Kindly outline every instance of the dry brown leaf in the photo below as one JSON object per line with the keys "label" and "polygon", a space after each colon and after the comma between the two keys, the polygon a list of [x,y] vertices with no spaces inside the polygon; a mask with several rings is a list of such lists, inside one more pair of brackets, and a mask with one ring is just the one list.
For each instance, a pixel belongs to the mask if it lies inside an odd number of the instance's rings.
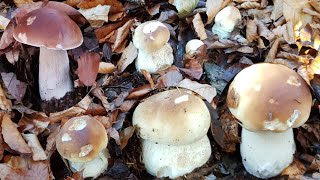
{"label": "dry brown leaf", "polygon": [[131,110],[134,105],[139,101],[137,100],[127,100],[125,101],[124,101],[121,105],[119,109],[122,111],[120,112],[127,112]]}
{"label": "dry brown leaf", "polygon": [[318,0],[309,0],[309,4],[315,9],[319,12],[320,12],[320,1]]}
{"label": "dry brown leaf", "polygon": [[257,2],[254,2],[249,1],[242,3],[240,6],[236,6],[240,9],[252,9],[261,8],[261,4]]}
{"label": "dry brown leaf", "polygon": [[112,128],[108,128],[107,131],[110,137],[114,139],[118,145],[122,144],[120,142],[120,137],[119,133],[116,129],[111,127]]}
{"label": "dry brown leaf", "polygon": [[70,108],[60,112],[50,113],[48,120],[50,120],[52,123],[59,122],[64,118],[68,118],[67,119],[71,118],[75,116],[83,115],[85,113],[89,106],[91,102],[91,101],[90,97],[87,94],[81,101],[74,106]]}
{"label": "dry brown leaf", "polygon": [[186,78],[180,82],[179,81],[178,87],[180,87],[188,89],[193,91],[197,93],[210,103],[216,95],[217,93],[215,88],[207,84],[201,84],[195,81],[191,81],[191,80]]}
{"label": "dry brown leaf", "polygon": [[185,68],[178,68],[192,78],[194,78],[199,80],[203,74],[203,69],[201,63],[197,60],[199,59],[192,58],[188,59],[187,57],[185,60]]}
{"label": "dry brown leaf", "polygon": [[288,21],[286,24],[286,31],[283,35],[284,38],[286,42],[290,44],[294,44],[295,42],[294,30],[292,21]]}
{"label": "dry brown leaf", "polygon": [[302,11],[307,14],[308,14],[317,18],[320,18],[320,13],[316,11],[314,11],[308,8],[303,8],[303,10]]}
{"label": "dry brown leaf", "polygon": [[138,55],[138,51],[136,47],[134,46],[132,42],[130,42],[130,43],[123,52],[120,59],[117,64],[117,69],[119,73],[122,73],[127,67],[127,66],[131,64],[137,56]]}
{"label": "dry brown leaf", "polygon": [[145,85],[132,89],[127,97],[127,99],[132,99],[140,97],[145,95],[153,90],[153,87],[152,89],[150,84],[145,84]]}
{"label": "dry brown leaf", "polygon": [[129,140],[132,136],[133,135],[136,128],[136,126],[130,126],[132,127],[128,127],[121,131],[120,134],[120,149],[124,149],[127,144]]}
{"label": "dry brown leaf", "polygon": [[14,41],[13,36],[13,32],[14,28],[13,23],[9,23],[7,27],[4,31],[1,37],[0,42],[0,50],[2,50],[10,46]]}
{"label": "dry brown leaf", "polygon": [[283,0],[283,14],[286,20],[286,21],[290,21],[293,23],[293,27],[294,27],[299,23],[303,24],[301,25],[303,26],[308,23],[311,23],[312,21],[312,16],[309,15],[302,12],[302,9],[305,8],[311,8],[310,3],[309,5],[308,0]]}
{"label": "dry brown leaf", "polygon": [[313,60],[312,61],[308,68],[310,68],[313,73],[316,74],[320,74],[320,56],[318,56]]}
{"label": "dry brown leaf", "polygon": [[20,7],[26,4],[32,4],[33,2],[33,0],[13,0],[13,1],[17,7]]}
{"label": "dry brown leaf", "polygon": [[239,52],[249,54],[253,54],[253,48],[248,46],[243,46],[239,48],[238,47],[237,52]]}
{"label": "dry brown leaf", "polygon": [[278,47],[280,43],[280,38],[277,38],[273,43],[269,51],[267,57],[266,55],[265,62],[266,62],[273,63],[271,62],[275,59],[278,49]]}
{"label": "dry brown leaf", "polygon": [[301,163],[298,159],[294,159],[294,161],[289,165],[291,166],[289,166],[282,171],[281,175],[284,176],[286,175],[289,176],[290,179],[300,179],[301,176],[306,172],[306,168],[303,163]]}
{"label": "dry brown leaf", "polygon": [[46,114],[42,112],[37,112],[35,111],[30,113],[28,112],[23,112],[21,119],[19,121],[18,126],[19,124],[19,129],[23,131],[28,131],[33,133],[37,135],[43,132],[48,126],[50,122],[49,121],[47,118]]}
{"label": "dry brown leaf", "polygon": [[154,89],[154,85],[155,85],[150,73],[147,71],[143,69],[142,68],[141,72],[146,80],[148,81],[152,89],[153,87]]}
{"label": "dry brown leaf", "polygon": [[17,80],[17,76],[13,73],[8,73],[2,72],[1,75],[3,81],[5,86],[10,94],[16,99],[16,100],[21,101],[25,94],[27,88],[27,84],[21,81]]}
{"label": "dry brown leaf", "polygon": [[119,48],[122,44],[123,47],[123,42],[127,40],[127,37],[129,33],[130,29],[133,24],[134,21],[132,20],[127,21],[122,27],[121,27],[117,29],[115,35],[114,34],[115,40],[115,41],[113,45],[112,46],[112,51],[114,51],[114,50]]}
{"label": "dry brown leaf", "polygon": [[258,32],[257,34],[257,29],[258,29],[256,24],[256,20],[255,19],[251,20],[252,19],[247,18],[246,25],[246,38],[248,42],[252,42],[258,39],[259,37]]}
{"label": "dry brown leaf", "polygon": [[104,62],[100,62],[99,65],[98,73],[103,74],[108,74],[114,72],[115,68],[115,66],[111,63]]}
{"label": "dry brown leaf", "polygon": [[108,22],[108,16],[110,8],[110,6],[108,5],[100,5],[100,4],[95,7],[94,7],[87,9],[79,9],[79,11],[89,22],[92,27],[96,28],[100,27],[106,22]]}
{"label": "dry brown leaf", "polygon": [[81,55],[77,62],[78,62],[78,75],[81,82],[86,86],[92,86],[95,82],[96,78],[98,74],[100,60],[100,56],[98,53],[94,52],[89,52],[91,53],[86,53]]}
{"label": "dry brown leaf", "polygon": [[55,126],[55,129],[51,131],[51,132],[48,137],[46,141],[46,147],[45,152],[49,160],[51,156],[55,151],[56,149],[56,137],[58,134],[60,130],[61,126],[60,124],[59,126]]}
{"label": "dry brown leaf", "polygon": [[7,114],[6,113],[3,117],[1,126],[2,128],[2,133],[4,140],[8,145],[10,148],[18,152],[23,154],[27,154],[32,153],[31,149],[29,148],[27,144],[24,140],[21,134],[18,130],[16,124],[12,122],[10,116]]}
{"label": "dry brown leaf", "polygon": [[273,60],[272,63],[277,64],[281,64],[288,67],[288,68],[293,69],[297,69],[300,65],[300,64],[294,61],[289,60],[287,59],[277,58]]}
{"label": "dry brown leaf", "polygon": [[165,74],[163,74],[160,78],[159,77],[155,86],[155,88],[159,89],[162,88],[174,86],[178,85],[179,82],[182,81],[183,77],[182,75],[177,68],[178,67],[172,66],[170,68],[166,70]]}
{"label": "dry brown leaf", "polygon": [[115,31],[115,29],[116,29],[123,25],[126,21],[122,20],[124,21],[121,21],[116,23],[108,24],[100,28],[96,29],[95,30],[95,34],[100,43],[104,42],[114,34],[111,33]]}
{"label": "dry brown leaf", "polygon": [[12,106],[11,101],[10,101],[7,99],[3,89],[1,85],[0,86],[0,109],[6,111],[10,111],[12,110]]}
{"label": "dry brown leaf", "polygon": [[65,3],[75,8],[75,6],[76,8],[78,4],[84,0],[66,0]]}
{"label": "dry brown leaf", "polygon": [[33,153],[32,158],[34,161],[45,160],[47,159],[47,157],[44,150],[43,149],[39,141],[37,136],[34,134],[22,134],[24,138],[27,142],[29,147],[31,148],[32,152]]}
{"label": "dry brown leaf", "polygon": [[211,24],[213,21],[217,13],[222,9],[228,5],[231,1],[232,0],[207,0],[206,3],[206,12],[208,19],[206,24]]}
{"label": "dry brown leaf", "polygon": [[86,9],[95,7],[99,5],[109,5],[111,7],[110,10],[110,14],[115,14],[120,12],[124,12],[125,10],[122,4],[122,3],[117,0],[83,0],[76,6],[79,8]]}
{"label": "dry brown leaf", "polygon": [[202,21],[201,17],[199,13],[197,13],[194,17],[193,21],[192,19],[193,26],[197,34],[197,36],[201,39],[199,40],[203,40],[207,38],[206,29],[205,31],[204,25]]}
{"label": "dry brown leaf", "polygon": [[258,29],[258,31],[259,35],[264,37],[270,41],[272,41],[275,36],[272,32],[273,31],[270,31],[264,23],[259,20],[257,20],[257,24],[256,22]]}
{"label": "dry brown leaf", "polygon": [[298,68],[297,72],[307,83],[310,87],[310,80],[314,79],[312,78],[314,77],[312,71],[311,73],[307,65],[302,65]]}
{"label": "dry brown leaf", "polygon": [[103,106],[107,112],[110,110],[110,105],[107,99],[107,98],[103,93],[102,89],[101,89],[97,87],[98,88],[93,89],[91,93],[101,101]]}
{"label": "dry brown leaf", "polygon": [[281,51],[277,53],[276,57],[279,58],[283,58],[293,61],[306,63],[308,62],[303,61],[303,58],[297,55],[290,53],[282,51]]}

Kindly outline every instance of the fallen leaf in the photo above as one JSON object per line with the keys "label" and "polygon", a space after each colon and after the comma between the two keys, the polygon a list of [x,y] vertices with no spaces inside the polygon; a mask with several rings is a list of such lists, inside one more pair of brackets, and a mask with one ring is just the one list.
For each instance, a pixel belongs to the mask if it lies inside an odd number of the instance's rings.
{"label": "fallen leaf", "polygon": [[100,56],[99,54],[94,52],[89,52],[91,53],[86,53],[80,56],[80,57],[77,62],[78,62],[78,75],[81,82],[83,82],[83,84],[87,86],[91,86],[94,84],[98,73],[100,60]]}
{"label": "fallen leaf", "polygon": [[10,111],[12,110],[12,106],[11,101],[10,101],[7,99],[3,89],[1,85],[0,86],[0,109],[6,111]]}
{"label": "fallen leaf", "polygon": [[174,86],[178,85],[179,82],[182,81],[183,77],[181,73],[179,71],[175,66],[171,66],[171,68],[169,68],[167,72],[160,77],[157,81],[155,88],[159,89],[162,88]]}
{"label": "fallen leaf", "polygon": [[43,132],[48,126],[50,122],[47,118],[47,116],[45,113],[41,112],[35,112],[37,111],[29,113],[30,112],[25,112],[23,113],[21,118],[19,121],[18,126],[19,124],[19,129],[23,131],[28,131],[33,133],[37,135]]}
{"label": "fallen leaf", "polygon": [[47,159],[47,157],[44,150],[43,149],[39,141],[37,136],[34,134],[22,134],[22,135],[27,142],[29,147],[31,148],[32,154],[33,152],[32,158],[34,161],[45,160]]}
{"label": "fallen leaf", "polygon": [[33,0],[13,0],[13,1],[17,7],[20,7],[26,4],[32,4],[33,2]]}
{"label": "fallen leaf", "polygon": [[13,45],[13,48],[9,51],[5,53],[5,54],[7,61],[11,63],[11,64],[15,64],[19,59],[20,48],[14,47]]}
{"label": "fallen leaf", "polygon": [[214,19],[214,18],[219,11],[228,5],[231,0],[207,0],[206,3],[206,11],[207,17],[208,17],[206,25],[207,24],[211,24]]}
{"label": "fallen leaf", "polygon": [[254,19],[252,20],[248,18],[246,22],[246,38],[248,42],[252,42],[258,39],[259,35],[258,36],[257,29],[256,20]]}
{"label": "fallen leaf", "polygon": [[191,77],[199,80],[203,74],[203,70],[202,66],[198,60],[198,59],[191,58],[189,59],[185,59],[185,68],[178,68],[182,71]]}
{"label": "fallen leaf", "polygon": [[290,179],[300,179],[301,176],[306,172],[306,168],[299,160],[295,159],[294,159],[292,163],[286,168],[282,171],[281,175],[284,176],[286,175],[289,176]]}
{"label": "fallen leaf", "polygon": [[131,64],[137,56],[138,55],[138,51],[136,47],[134,46],[132,42],[130,42],[130,43],[123,52],[120,58],[120,59],[117,64],[117,68],[119,73],[122,73],[127,67],[127,66]]}
{"label": "fallen leaf", "polygon": [[46,145],[45,152],[48,158],[49,159],[56,150],[56,137],[58,134],[60,130],[61,126],[62,125],[57,125],[59,126],[55,126],[54,125],[55,129],[51,131],[51,132],[47,138],[46,141]]}
{"label": "fallen leaf", "polygon": [[14,27],[13,23],[9,23],[7,27],[4,31],[1,37],[0,42],[0,50],[2,50],[8,47],[14,42],[13,33]]}
{"label": "fallen leaf", "polygon": [[3,72],[1,73],[2,79],[5,85],[8,90],[8,91],[16,100],[21,101],[25,94],[27,86],[26,83],[23,82],[18,80],[17,79],[16,75],[13,73],[5,73]]}
{"label": "fallen leaf", "polygon": [[273,10],[271,15],[271,19],[275,21],[280,18],[283,14],[283,0],[273,0],[274,6],[273,5]]}
{"label": "fallen leaf", "polygon": [[145,84],[145,85],[132,89],[127,97],[127,99],[132,99],[136,98],[141,97],[152,91],[153,89],[150,84]]}
{"label": "fallen leaf", "polygon": [[112,46],[112,50],[114,51],[120,47],[127,38],[127,37],[129,34],[130,29],[133,24],[134,21],[132,19],[128,21],[123,25],[123,26],[117,29],[115,35],[114,34],[115,40],[115,41],[113,45]]}
{"label": "fallen leaf", "polygon": [[312,71],[314,74],[320,74],[320,56],[317,56],[313,61],[312,59],[311,65],[310,63],[309,67]]}
{"label": "fallen leaf", "polygon": [[91,93],[102,102],[102,104],[106,111],[108,112],[111,108],[106,96],[104,94],[102,90],[103,89],[101,89],[97,87],[98,88],[93,89]]}
{"label": "fallen leaf", "polygon": [[249,1],[247,1],[242,3],[238,6],[236,6],[240,9],[259,9],[261,8],[261,4],[257,2]]}
{"label": "fallen leaf", "polygon": [[205,31],[204,25],[202,21],[201,17],[199,13],[197,13],[194,17],[192,21],[193,25],[194,28],[197,34],[197,36],[201,39],[199,40],[203,40],[207,38],[206,29]]}
{"label": "fallen leaf", "polygon": [[311,6],[319,12],[320,12],[320,2],[317,0],[310,0],[308,1]]}
{"label": "fallen leaf", "polygon": [[159,3],[157,4],[156,5],[152,7],[147,9],[147,12],[152,16],[153,16],[159,13],[161,11],[159,11],[161,4]]}
{"label": "fallen leaf", "polygon": [[119,146],[120,144],[120,138],[119,133],[116,129],[111,127],[112,128],[108,128],[107,131],[110,137],[114,139]]}
{"label": "fallen leaf", "polygon": [[9,24],[10,20],[0,15],[0,30],[2,30],[6,29],[7,25]]}
{"label": "fallen leaf", "polygon": [[111,63],[104,62],[100,62],[99,64],[98,73],[103,74],[108,74],[114,72],[115,68],[115,66]]}
{"label": "fallen leaf", "polygon": [[10,148],[18,152],[23,154],[27,154],[32,153],[31,149],[29,148],[27,144],[24,140],[22,136],[18,130],[15,123],[12,122],[9,115],[7,114],[6,113],[3,117],[1,126],[2,128],[2,133],[4,140],[8,145]]}
{"label": "fallen leaf", "polygon": [[119,109],[122,111],[120,112],[126,112],[130,111],[133,107],[138,101],[136,100],[125,100],[121,105]]}
{"label": "fallen leaf", "polygon": [[273,61],[276,57],[277,51],[278,51],[278,47],[280,43],[280,38],[277,38],[273,43],[265,59],[265,63],[266,62],[272,63]]}
{"label": "fallen leaf", "polygon": [[312,21],[312,16],[309,15],[302,12],[302,9],[305,8],[310,8],[311,10],[311,7],[307,0],[283,0],[283,14],[286,20],[286,21],[290,21],[293,23],[293,27],[294,27],[299,23],[303,24],[301,25],[303,26],[308,23],[311,23]]}
{"label": "fallen leaf", "polygon": [[149,83],[152,89],[153,88],[154,88],[155,85],[150,73],[147,71],[143,69],[142,68],[141,72],[145,78]]}
{"label": "fallen leaf", "polygon": [[136,128],[136,126],[131,126],[126,128],[120,132],[120,148],[121,150],[125,148],[128,143],[129,140],[132,136],[133,135]]}
{"label": "fallen leaf", "polygon": [[98,6],[90,8],[91,9],[79,9],[79,11],[89,22],[92,27],[96,28],[100,27],[106,22],[108,22],[108,15],[110,8],[110,6],[106,5],[101,6],[100,3]]}
{"label": "fallen leaf", "polygon": [[188,89],[193,91],[197,93],[210,103],[216,95],[217,93],[215,88],[207,84],[201,84],[195,81],[191,81],[191,80],[186,78],[180,82],[179,81],[178,87],[180,87]]}
{"label": "fallen leaf", "polygon": [[107,111],[106,110],[103,106],[97,103],[92,102],[92,104],[91,102],[88,108],[84,114],[87,115],[95,116],[102,115],[100,116],[107,115]]}
{"label": "fallen leaf", "polygon": [[125,10],[122,4],[122,3],[117,0],[82,0],[77,6],[78,8],[87,9],[95,7],[99,5],[108,5],[110,6],[110,10],[109,14],[115,14],[120,12],[124,12]]}

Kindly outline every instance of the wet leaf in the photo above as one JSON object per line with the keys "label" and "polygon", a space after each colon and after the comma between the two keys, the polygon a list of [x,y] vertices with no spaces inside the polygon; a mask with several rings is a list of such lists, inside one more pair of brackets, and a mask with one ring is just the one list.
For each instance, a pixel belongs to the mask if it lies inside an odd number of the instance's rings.
{"label": "wet leaf", "polygon": [[100,56],[99,54],[94,52],[89,52],[91,53],[86,53],[80,56],[79,60],[78,61],[78,75],[81,82],[83,82],[83,84],[87,86],[91,86],[94,84],[98,73],[100,60]]}
{"label": "wet leaf", "polygon": [[122,73],[127,67],[127,66],[131,64],[137,56],[138,55],[138,51],[136,47],[134,46],[132,42],[130,42],[130,43],[123,52],[120,59],[117,64],[117,68],[119,73]]}
{"label": "wet leaf", "polygon": [[27,144],[24,140],[22,136],[18,130],[15,123],[12,122],[10,116],[7,114],[6,113],[3,117],[1,126],[2,130],[2,134],[5,142],[7,143],[10,148],[18,152],[23,154],[27,154],[32,153],[31,149],[29,148]]}
{"label": "wet leaf", "polygon": [[180,82],[179,81],[178,87],[180,87],[188,89],[193,91],[197,93],[201,96],[206,100],[209,102],[211,102],[216,95],[216,89],[213,87],[207,84],[201,84],[195,81],[191,81],[190,79],[185,79]]}

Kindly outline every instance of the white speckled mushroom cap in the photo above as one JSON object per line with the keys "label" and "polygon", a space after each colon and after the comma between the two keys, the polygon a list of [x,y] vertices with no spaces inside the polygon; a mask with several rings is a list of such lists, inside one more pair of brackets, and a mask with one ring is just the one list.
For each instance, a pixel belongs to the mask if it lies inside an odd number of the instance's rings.
{"label": "white speckled mushroom cap", "polygon": [[140,137],[152,141],[163,144],[174,145],[178,145],[189,144],[200,139],[205,135],[206,135],[209,128],[211,119],[209,111],[202,99],[192,94],[192,92],[184,89],[175,89],[162,92],[149,97],[139,104],[135,110],[132,118],[133,124],[138,126],[140,129]]}
{"label": "white speckled mushroom cap", "polygon": [[242,127],[252,131],[271,130],[269,131],[281,132],[291,128],[299,127],[307,121],[311,110],[312,98],[309,87],[305,81],[294,71],[283,65],[266,63],[259,63],[246,68],[236,75],[228,90],[227,104],[232,114],[242,123]]}
{"label": "white speckled mushroom cap", "polygon": [[103,125],[97,120],[92,117],[88,116],[78,116],[80,117],[75,117],[68,120],[62,127],[59,133],[56,138],[56,146],[58,151],[62,157],[70,161],[79,162],[85,162],[93,160],[103,149],[105,149],[108,143],[108,138],[107,133]]}
{"label": "white speckled mushroom cap", "polygon": [[49,49],[58,50],[66,50],[75,48],[81,45],[83,41],[82,33],[80,29],[77,24],[68,17],[64,12],[49,8],[44,7],[32,11],[28,13],[20,19],[16,26],[14,30],[13,37],[19,42],[33,46],[40,47],[45,47]]}

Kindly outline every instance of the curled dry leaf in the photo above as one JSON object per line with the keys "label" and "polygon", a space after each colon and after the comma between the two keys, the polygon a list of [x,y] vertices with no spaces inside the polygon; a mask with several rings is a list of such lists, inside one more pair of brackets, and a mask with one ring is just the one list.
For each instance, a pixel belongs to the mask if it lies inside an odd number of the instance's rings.
{"label": "curled dry leaf", "polygon": [[26,83],[23,82],[18,80],[17,79],[16,75],[13,73],[3,73],[5,72],[1,73],[2,79],[5,85],[8,90],[8,91],[16,100],[21,101],[25,94],[27,86]]}
{"label": "curled dry leaf", "polygon": [[145,78],[149,83],[152,89],[153,88],[154,88],[155,85],[150,73],[147,71],[143,69],[142,68],[141,72]]}
{"label": "curled dry leaf", "polygon": [[254,20],[252,20],[248,18],[247,17],[246,26],[246,38],[248,42],[252,42],[258,39],[259,36],[257,32],[257,27],[255,18]]}
{"label": "curled dry leaf", "polygon": [[0,86],[0,109],[6,111],[10,111],[12,110],[12,106],[11,101],[10,101],[7,99],[3,89],[1,85]]}
{"label": "curled dry leaf", "polygon": [[129,140],[132,136],[133,135],[136,128],[136,126],[130,126],[132,127],[128,127],[121,131],[120,134],[120,149],[124,149],[127,144]]}
{"label": "curled dry leaf", "polygon": [[58,122],[60,122],[63,118],[67,118],[67,119],[71,118],[75,116],[79,116],[84,114],[88,108],[91,102],[91,99],[87,94],[82,100],[73,107],[70,108],[60,112],[50,113],[48,120],[53,123]]}
{"label": "curled dry leaf", "polygon": [[206,3],[206,12],[208,19],[206,24],[211,24],[213,21],[217,13],[222,9],[228,5],[231,1],[232,0],[207,0]]}
{"label": "curled dry leaf", "polygon": [[2,30],[6,29],[7,25],[9,24],[10,20],[0,15],[0,30]]}
{"label": "curled dry leaf", "polygon": [[107,112],[111,109],[110,106],[109,102],[108,102],[107,98],[103,93],[102,89],[101,89],[97,87],[98,88],[96,88],[92,90],[92,94],[101,101],[103,106]]}
{"label": "curled dry leaf", "polygon": [[89,52],[91,53],[86,53],[80,56],[79,60],[78,61],[78,75],[81,82],[83,82],[84,85],[88,86],[92,86],[95,82],[98,72],[100,60],[100,56],[99,54],[94,52]]}
{"label": "curled dry leaf", "polygon": [[106,22],[108,22],[108,15],[110,8],[110,6],[106,5],[100,5],[100,4],[95,7],[88,9],[79,9],[79,11],[89,22],[92,27],[96,28],[100,27]]}
{"label": "curled dry leaf", "polygon": [[34,134],[22,134],[25,140],[27,141],[28,145],[31,149],[32,153],[33,153],[32,158],[34,161],[45,160],[47,159],[47,157],[44,150],[43,149],[39,141],[37,136]]}
{"label": "curled dry leaf", "polygon": [[103,43],[104,42],[108,39],[113,35],[115,30],[120,27],[127,22],[127,19],[123,19],[125,20],[122,20],[116,23],[108,23],[107,25],[103,26],[100,28],[95,29],[95,34],[97,38],[99,41],[99,43]]}
{"label": "curled dry leaf", "polygon": [[125,49],[122,54],[120,59],[117,64],[117,69],[119,73],[122,73],[127,67],[127,66],[131,64],[137,56],[138,55],[138,51],[136,47],[134,46],[132,42],[130,42],[130,43]]}
{"label": "curled dry leaf", "polygon": [[261,6],[261,4],[257,2],[247,1],[248,2],[244,2],[237,7],[240,9],[254,9],[262,7]]}
{"label": "curled dry leaf", "polygon": [[5,142],[7,143],[10,148],[18,152],[23,154],[27,154],[32,153],[31,149],[29,148],[27,144],[24,140],[22,136],[18,130],[15,123],[12,122],[10,116],[7,114],[6,113],[3,117],[1,126],[2,130],[2,134]]}
{"label": "curled dry leaf", "polygon": [[56,145],[56,137],[58,134],[60,130],[61,126],[61,125],[57,126],[53,126],[56,128],[53,130],[52,130],[48,137],[46,141],[46,147],[45,152],[48,158],[49,160],[51,156],[55,151],[56,149],[55,143]]}
{"label": "curled dry leaf", "polygon": [[127,99],[132,99],[140,97],[145,95],[152,91],[153,89],[150,84],[145,84],[145,85],[132,89],[127,97]]}
{"label": "curled dry leaf", "polygon": [[273,40],[275,36],[272,31],[269,30],[264,23],[258,20],[257,21],[258,31],[259,35],[264,37],[270,41],[272,41]]}
{"label": "curled dry leaf", "polygon": [[265,62],[266,62],[273,63],[271,62],[275,59],[278,49],[278,47],[280,43],[280,38],[277,38],[273,43],[270,50],[269,51],[267,57],[265,58]]}
{"label": "curled dry leaf", "polygon": [[29,131],[37,135],[43,132],[48,126],[50,122],[48,119],[46,114],[42,112],[35,112],[37,111],[30,113],[27,112],[23,113],[23,115],[19,121],[18,125],[20,130],[23,129],[23,131]]}
{"label": "curled dry leaf", "polygon": [[197,34],[197,36],[201,39],[199,40],[203,40],[207,38],[206,29],[205,31],[204,25],[202,21],[201,17],[199,13],[197,13],[194,17],[193,21],[192,19],[193,26]]}
{"label": "curled dry leaf", "polygon": [[293,23],[293,27],[300,23],[303,26],[308,23],[311,23],[312,21],[312,16],[309,15],[302,12],[303,7],[304,8],[308,8],[311,9],[311,7],[307,0],[283,0],[283,14],[286,20],[286,21],[290,21]]}
{"label": "curled dry leaf", "polygon": [[168,69],[166,73],[161,76],[157,81],[155,88],[159,89],[162,88],[174,86],[178,85],[179,82],[182,81],[183,77],[182,75],[177,68],[178,67],[172,66]]}
{"label": "curled dry leaf", "polygon": [[197,93],[210,103],[216,95],[217,93],[215,88],[207,84],[201,84],[195,81],[190,81],[192,80],[185,78],[187,79],[182,80],[178,85],[178,87],[180,87],[188,89],[193,91]]}
{"label": "curled dry leaf", "polygon": [[113,36],[115,39],[114,44],[112,46],[112,51],[115,52],[120,53],[123,51],[118,51],[122,49],[121,46],[125,46],[126,45],[126,41],[129,34],[130,29],[133,24],[134,21],[132,19],[128,21],[122,26],[123,27],[118,28]]}
{"label": "curled dry leaf", "polygon": [[100,62],[99,65],[98,73],[102,74],[106,74],[114,72],[115,68],[115,66],[111,63],[104,62]]}

